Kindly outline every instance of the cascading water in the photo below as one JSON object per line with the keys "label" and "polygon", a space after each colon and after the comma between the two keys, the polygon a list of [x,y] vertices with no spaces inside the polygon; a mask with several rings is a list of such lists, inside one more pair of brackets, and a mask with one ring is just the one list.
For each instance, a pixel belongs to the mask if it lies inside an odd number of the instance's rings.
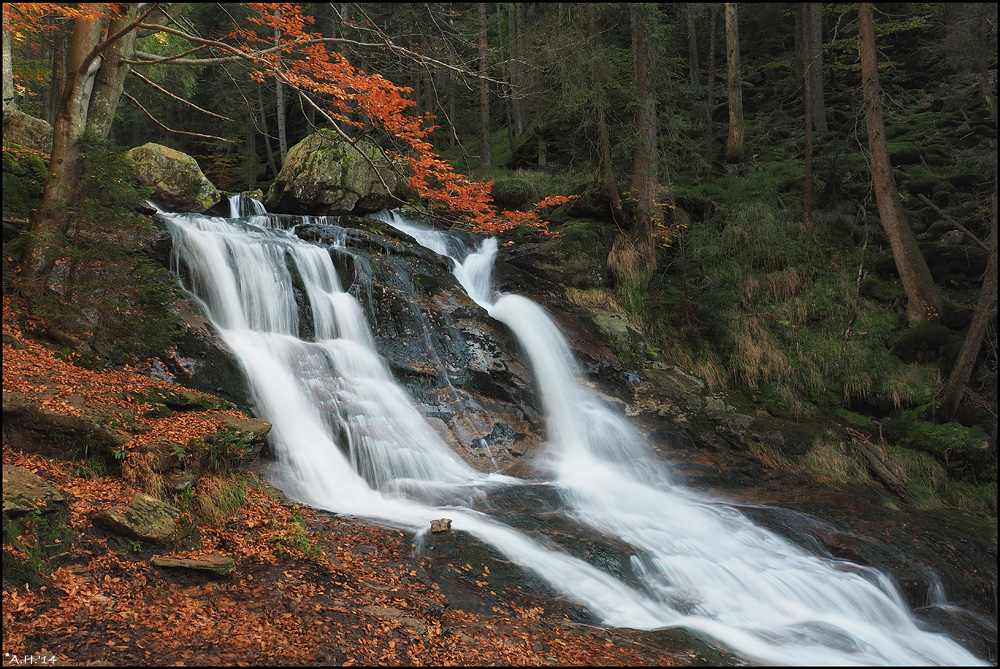
{"label": "cascading water", "polygon": [[[756,661],[787,664],[967,664],[979,661],[947,637],[920,630],[886,576],[846,562],[819,559],[754,525],[733,508],[671,485],[665,465],[655,460],[636,431],[578,383],[574,360],[557,327],[539,306],[520,296],[495,294],[489,283],[497,242],[488,239],[471,254],[458,239],[423,229],[391,213],[379,216],[435,251],[454,258],[455,272],[472,299],[513,330],[531,359],[546,415],[549,444],[546,473],[563,496],[568,519],[634,547],[633,564],[643,589],[636,589],[585,562],[538,542],[472,508],[488,489],[528,485],[511,477],[479,474],[455,455],[421,416],[373,348],[370,333],[356,299],[343,291],[328,250],[300,240],[286,228],[290,217],[271,216],[236,201],[232,210],[245,218],[230,220],[190,214],[162,214],[173,236],[175,263],[186,270],[189,286],[244,367],[260,414],[272,423],[272,444],[282,468],[275,473],[276,483],[300,501],[337,512],[368,517],[396,526],[424,531],[429,520],[448,514],[455,529],[473,534],[609,624],[647,629],[678,625],[710,635]],[[315,341],[300,339],[290,265],[302,279],[315,326]]]}
{"label": "cascading water", "polygon": [[889,578],[879,572],[846,562],[817,558],[748,520],[731,506],[671,485],[665,466],[654,460],[639,434],[575,379],[581,376],[562,333],[540,306],[521,296],[493,292],[490,275],[498,244],[492,238],[464,257],[446,234],[417,225],[394,212],[381,212],[377,217],[454,261],[454,274],[475,301],[512,330],[531,361],[546,417],[550,468],[573,520],[635,546],[634,567],[646,589],[664,608],[660,623],[702,631],[759,660],[778,663],[961,663],[976,660],[948,638],[921,631]]}

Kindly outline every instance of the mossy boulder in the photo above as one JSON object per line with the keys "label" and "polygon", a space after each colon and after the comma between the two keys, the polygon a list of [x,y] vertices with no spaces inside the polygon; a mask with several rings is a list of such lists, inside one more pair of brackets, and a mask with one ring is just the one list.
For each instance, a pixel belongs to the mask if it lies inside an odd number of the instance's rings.
{"label": "mossy boulder", "polygon": [[3,142],[16,144],[43,152],[47,158],[52,149],[52,126],[45,120],[31,116],[18,110],[5,110],[3,117]]}
{"label": "mossy boulder", "polygon": [[378,147],[368,142],[360,141],[351,145],[331,130],[323,129],[308,136],[289,150],[278,176],[269,189],[265,202],[269,212],[316,215],[338,215],[373,212],[387,207],[398,201],[395,196],[403,185],[394,168]]}
{"label": "mossy boulder", "polygon": [[96,520],[115,533],[133,539],[158,543],[164,543],[173,535],[176,528],[174,520],[181,515],[179,510],[172,506],[142,493],[138,493],[126,506],[109,508],[101,513]]}
{"label": "mossy boulder", "polygon": [[3,465],[3,575],[5,583],[44,585],[49,573],[60,556],[65,555],[73,539],[73,533],[67,524],[69,511],[68,504],[69,497],[55,485],[42,479],[25,468],[13,465]]}
{"label": "mossy boulder", "polygon": [[218,202],[221,196],[218,190],[204,175],[194,158],[184,153],[159,144],[148,143],[132,149],[127,152],[135,165],[137,178],[141,184],[154,190],[151,198],[157,205],[169,211],[202,213]]}

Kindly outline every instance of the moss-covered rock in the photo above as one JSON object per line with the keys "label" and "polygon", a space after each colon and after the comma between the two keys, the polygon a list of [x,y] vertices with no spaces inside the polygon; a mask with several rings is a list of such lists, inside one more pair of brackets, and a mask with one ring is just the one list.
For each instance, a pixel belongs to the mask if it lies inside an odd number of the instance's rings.
{"label": "moss-covered rock", "polygon": [[137,493],[131,502],[123,507],[112,507],[102,512],[96,519],[115,533],[129,538],[158,543],[166,542],[175,532],[175,519],[180,516],[180,511],[174,507],[142,493]]}
{"label": "moss-covered rock", "polygon": [[337,215],[372,212],[382,209],[397,201],[394,193],[403,186],[394,169],[379,148],[368,142],[360,141],[352,146],[331,130],[324,129],[311,134],[290,149],[279,174],[269,189],[265,202],[268,211],[316,215]]}
{"label": "moss-covered rock", "polygon": [[903,411],[899,417],[888,420],[884,426],[884,434],[887,439],[903,446],[930,454],[943,465],[952,477],[971,483],[984,483],[996,481],[996,445],[992,444],[989,435],[980,427],[968,427],[953,422],[938,424],[920,419],[916,411]]}
{"label": "moss-covered rock", "polygon": [[128,151],[129,156],[135,164],[137,177],[142,185],[153,189],[152,200],[159,206],[170,211],[202,213],[218,202],[221,196],[218,190],[204,175],[194,158],[184,153],[159,144],[148,143]]}
{"label": "moss-covered rock", "polygon": [[3,142],[12,143],[40,151],[47,157],[52,151],[52,126],[45,120],[31,116],[23,112],[13,109],[4,111],[3,118]]}
{"label": "moss-covered rock", "polygon": [[44,480],[25,468],[13,465],[3,465],[3,575],[5,583],[27,583],[39,585],[44,583],[51,569],[53,560],[67,551],[74,534],[67,525],[68,513],[68,496],[53,484]]}

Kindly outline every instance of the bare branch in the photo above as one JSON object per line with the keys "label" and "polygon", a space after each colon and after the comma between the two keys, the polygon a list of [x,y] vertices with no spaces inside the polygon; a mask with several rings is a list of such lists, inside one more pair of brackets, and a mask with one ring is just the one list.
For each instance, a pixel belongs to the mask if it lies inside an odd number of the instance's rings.
{"label": "bare branch", "polygon": [[[131,65],[151,65],[168,63],[175,60],[182,58],[187,55],[206,48],[204,44],[175,55],[163,57],[143,52],[136,52],[136,55],[146,60],[126,60],[124,58],[122,62]],[[200,64],[194,60],[186,61],[181,64],[189,65]]]}
{"label": "bare branch", "polygon": [[231,140],[216,136],[172,129],[165,125],[156,118],[132,96],[126,92],[123,92],[123,96],[127,98],[139,107],[152,121],[165,130],[172,133],[192,136],[219,141],[231,144],[236,144]]}
{"label": "bare branch", "polygon": [[931,207],[936,213],[954,226],[958,230],[983,249],[989,252],[989,247],[982,241],[960,223],[943,211],[936,205],[922,194],[917,194],[918,198],[927,205]]}
{"label": "bare branch", "polygon": [[183,99],[144,76],[132,70],[131,74],[139,78],[145,83],[175,100],[191,107],[205,114],[232,123],[236,122],[229,118],[204,109],[196,105],[189,101]]}

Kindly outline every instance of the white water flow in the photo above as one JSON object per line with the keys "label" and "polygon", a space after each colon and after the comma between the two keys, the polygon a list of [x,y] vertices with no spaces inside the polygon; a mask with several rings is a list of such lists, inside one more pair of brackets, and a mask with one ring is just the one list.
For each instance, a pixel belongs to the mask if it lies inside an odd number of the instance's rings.
{"label": "white water flow", "polygon": [[[844,561],[819,558],[751,522],[729,504],[672,485],[664,464],[656,462],[641,436],[578,381],[579,371],[562,333],[542,308],[522,296],[496,293],[491,286],[492,265],[497,251],[496,239],[486,239],[477,250],[463,257],[456,240],[390,212],[380,212],[377,217],[412,236],[425,246],[453,258],[455,274],[474,300],[513,331],[529,358],[539,387],[548,431],[548,468],[573,520],[634,546],[633,565],[654,605],[655,626],[680,626],[703,633],[756,661],[779,664],[960,664],[983,663],[950,638],[921,630],[890,579],[878,571]],[[646,628],[649,603],[632,618],[612,624]]]}

